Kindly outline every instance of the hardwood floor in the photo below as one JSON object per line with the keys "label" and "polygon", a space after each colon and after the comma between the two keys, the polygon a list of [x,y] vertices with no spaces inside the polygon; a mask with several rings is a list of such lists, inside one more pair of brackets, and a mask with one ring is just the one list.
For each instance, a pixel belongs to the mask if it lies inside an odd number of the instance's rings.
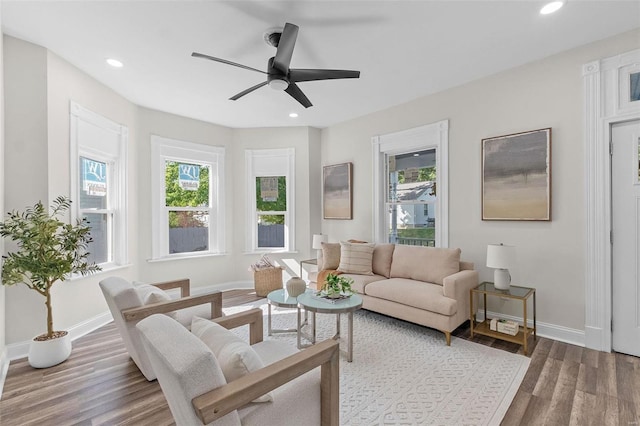
{"label": "hardwood floor", "polygon": [[[61,365],[41,370],[31,368],[25,358],[11,363],[0,402],[0,426],[43,425],[174,425],[173,420],[157,381],[148,382],[129,358],[115,326],[111,323],[75,341],[71,357]],[[532,351],[530,367],[502,423],[509,425],[640,425],[640,359],[622,354],[599,352],[539,337],[535,343],[531,341]],[[223,303],[225,307],[238,305],[259,299],[251,290],[234,290],[224,292]],[[477,335],[472,341],[515,353],[522,353],[521,346]],[[469,340],[469,326],[465,324],[453,333],[457,337]]]}

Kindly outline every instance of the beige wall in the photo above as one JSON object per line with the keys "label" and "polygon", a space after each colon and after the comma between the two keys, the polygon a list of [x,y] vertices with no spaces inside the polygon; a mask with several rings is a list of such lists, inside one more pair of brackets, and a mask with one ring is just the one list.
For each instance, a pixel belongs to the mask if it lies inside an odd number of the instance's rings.
{"label": "beige wall", "polygon": [[[461,247],[463,259],[475,262],[482,280],[492,280],[492,270],[484,266],[487,244],[501,242],[517,246],[518,265],[512,269],[513,284],[537,287],[539,321],[584,331],[585,296],[584,291],[584,171],[582,77],[581,70],[584,63],[614,55],[640,47],[640,29],[606,40],[585,46],[418,100],[322,130],[322,161],[323,165],[354,161],[354,221],[323,221],[322,230],[333,240],[352,238],[372,239],[372,168],[371,137],[449,119],[449,193],[450,247]],[[552,126],[553,218],[552,222],[482,222],[480,209],[481,139]],[[511,306],[492,306],[492,309],[521,316],[520,311]]]}

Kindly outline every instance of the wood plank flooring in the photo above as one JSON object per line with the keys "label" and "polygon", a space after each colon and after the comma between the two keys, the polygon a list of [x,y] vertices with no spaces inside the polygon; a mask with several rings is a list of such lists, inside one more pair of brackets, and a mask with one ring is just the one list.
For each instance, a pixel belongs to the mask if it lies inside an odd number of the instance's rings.
{"label": "wood plank flooring", "polygon": [[[41,370],[32,369],[24,359],[11,362],[0,402],[0,426],[49,425],[174,425],[173,419],[157,381],[148,382],[129,358],[115,326],[111,323],[75,341],[71,357],[61,365]],[[603,353],[539,337],[536,342],[530,341],[532,354],[530,367],[503,421],[502,425],[640,425],[640,358],[614,353]],[[515,353],[522,353],[521,346],[479,335],[470,340],[468,323],[453,332],[454,336]],[[259,299],[252,290],[232,290],[223,293],[223,303],[225,307],[238,305]]]}

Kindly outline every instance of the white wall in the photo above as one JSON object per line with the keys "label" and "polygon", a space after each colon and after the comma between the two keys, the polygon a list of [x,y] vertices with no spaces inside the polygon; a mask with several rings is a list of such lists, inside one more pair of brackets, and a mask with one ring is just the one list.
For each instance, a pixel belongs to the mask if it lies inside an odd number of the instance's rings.
{"label": "white wall", "polygon": [[[5,189],[5,209],[23,209],[40,200],[48,204],[58,195],[69,195],[70,188],[69,165],[69,106],[72,99],[89,109],[129,128],[129,167],[130,183],[136,183],[135,121],[136,107],[117,94],[43,48],[5,35],[4,42],[5,79],[6,139],[4,163],[9,184]],[[51,291],[55,329],[66,329],[91,319],[107,311],[107,306],[97,284],[108,272],[58,284]],[[44,298],[22,284],[6,289],[6,343],[14,343],[24,341],[47,330]],[[137,194],[130,190],[127,206],[129,210],[129,245],[134,253],[137,245]],[[111,273],[135,279],[135,267],[127,267]]]}
{"label": "white wall", "polygon": [[[180,278],[189,278],[194,287],[238,281],[236,271],[229,264],[230,255],[194,258],[156,262],[148,262],[152,253],[151,209],[153,208],[150,194],[151,176],[150,137],[154,135],[201,144],[226,147],[225,184],[226,199],[227,206],[232,206],[233,190],[233,181],[238,172],[233,165],[235,160],[231,142],[233,137],[231,129],[221,126],[144,108],[139,108],[138,137],[138,185],[134,191],[138,197],[140,225],[134,232],[139,240],[139,278],[144,281],[154,282]],[[227,230],[227,251],[230,251],[235,232],[230,231],[234,225],[234,215],[232,209],[227,209],[225,218]],[[239,164],[243,165],[243,157]]]}
{"label": "white wall", "polygon": [[[4,139],[5,128],[4,121],[4,89],[3,38],[0,36],[0,217],[4,217],[5,207],[4,201],[5,195],[5,171],[4,160],[5,156]],[[2,391],[3,370],[6,359],[6,350],[5,315],[6,311],[5,290],[0,276],[0,395]],[[0,239],[0,255],[4,254],[4,239]],[[0,35],[2,32],[2,19],[0,7]]]}
{"label": "white wall", "polygon": [[287,128],[267,128],[235,129],[233,143],[234,160],[231,167],[236,169],[234,173],[234,199],[232,204],[235,215],[233,228],[236,234],[227,240],[236,255],[234,266],[245,280],[252,280],[252,275],[246,268],[260,258],[260,254],[248,253],[245,244],[245,233],[248,227],[246,218],[247,204],[246,188],[247,184],[244,162],[246,149],[295,148],[295,230],[296,234],[295,245],[295,252],[281,255],[275,254],[269,256],[275,259],[279,259],[286,268],[288,275],[299,275],[299,267],[298,260],[308,259],[311,251],[312,228],[319,230],[319,218],[308,214],[312,200],[320,196],[319,187],[314,186],[310,178],[313,174],[310,164],[311,159],[310,152],[316,152],[318,143],[317,129],[310,129],[306,127],[291,127]]}
{"label": "white wall", "polygon": [[[484,266],[487,244],[501,242],[516,245],[519,265],[512,269],[513,284],[536,287],[538,321],[584,331],[585,295],[583,281],[585,256],[584,251],[584,156],[582,128],[582,64],[638,48],[640,44],[640,29],[582,47],[452,89],[322,130],[322,161],[323,165],[354,161],[354,221],[323,221],[322,230],[333,240],[352,238],[372,239],[372,190],[371,137],[449,119],[450,246],[462,248],[462,258],[474,262],[482,280],[492,280],[492,271]],[[553,218],[551,222],[481,221],[481,139],[552,126]],[[494,310],[521,316],[521,311],[514,306],[492,306]]]}

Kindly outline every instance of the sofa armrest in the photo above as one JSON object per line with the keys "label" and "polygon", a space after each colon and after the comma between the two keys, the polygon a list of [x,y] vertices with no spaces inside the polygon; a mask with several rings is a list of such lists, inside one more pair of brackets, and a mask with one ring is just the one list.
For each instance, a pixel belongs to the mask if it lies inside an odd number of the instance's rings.
{"label": "sofa armrest", "polygon": [[205,425],[249,403],[256,398],[289,382],[299,376],[320,366],[321,370],[321,424],[338,426],[339,422],[339,349],[338,342],[332,339],[328,339],[311,347],[237,379],[223,386],[208,392],[193,399],[192,404],[197,415]]}
{"label": "sofa armrest", "polygon": [[214,319],[213,321],[228,329],[233,329],[245,325],[249,325],[249,334],[250,346],[263,341],[263,311],[259,308],[255,308],[250,310]]}
{"label": "sofa armrest", "polygon": [[125,321],[139,321],[153,314],[167,313],[173,311],[204,304],[211,304],[211,318],[217,318],[222,316],[222,294],[219,290],[214,292],[197,296],[191,296],[166,302],[161,302],[123,310],[121,312]]}
{"label": "sofa armrest", "polygon": [[462,270],[443,279],[443,295],[445,296],[467,304],[462,306],[466,309],[469,303],[469,298],[470,290],[479,284],[479,276],[478,271],[472,270]]}
{"label": "sofa armrest", "polygon": [[181,289],[180,290],[180,297],[182,298],[190,296],[190,279],[178,279],[180,280],[175,280],[150,284],[152,285],[159,288],[159,289],[166,290],[177,288]]}

